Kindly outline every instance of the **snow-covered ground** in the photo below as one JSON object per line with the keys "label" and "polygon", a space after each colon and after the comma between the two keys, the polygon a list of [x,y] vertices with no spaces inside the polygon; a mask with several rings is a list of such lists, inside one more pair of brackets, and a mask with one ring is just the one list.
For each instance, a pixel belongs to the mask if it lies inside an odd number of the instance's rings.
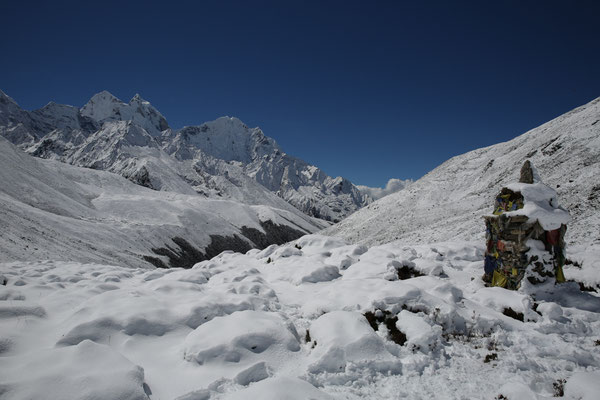
{"label": "snow-covered ground", "polygon": [[[289,244],[241,253],[226,252],[191,269],[152,270],[67,262],[12,262],[0,264],[0,353],[0,398],[5,399],[264,399],[432,399],[545,399],[563,391],[568,399],[597,399],[600,392],[600,298],[595,292],[581,292],[577,283],[524,288],[517,292],[485,287],[482,280],[483,242],[452,242],[414,246],[396,242],[369,248],[332,237],[309,235]],[[567,256],[581,265],[566,267],[566,277],[585,280],[586,285],[596,284],[600,247],[572,247]]]}

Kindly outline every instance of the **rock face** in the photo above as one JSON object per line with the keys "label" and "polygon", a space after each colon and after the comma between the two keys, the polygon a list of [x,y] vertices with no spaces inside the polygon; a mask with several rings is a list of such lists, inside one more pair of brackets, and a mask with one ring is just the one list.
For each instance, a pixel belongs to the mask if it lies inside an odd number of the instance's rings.
{"label": "rock face", "polygon": [[23,110],[9,97],[0,91],[0,134],[25,151],[42,158],[54,159],[76,165],[118,173],[138,184],[157,190],[188,194],[197,193],[210,198],[229,199],[255,205],[274,205],[271,194],[274,194],[308,215],[336,223],[370,202],[371,198],[346,179],[329,177],[318,168],[285,153],[272,138],[267,137],[259,128],[250,128],[237,118],[225,117],[197,126],[186,127],[176,130],[170,128],[164,116],[147,101],[136,95],[126,104],[105,90],[95,95],[81,108],[50,103],[42,109],[29,112]]}
{"label": "rock face", "polygon": [[[518,166],[529,160],[534,164],[547,185],[555,189],[564,207],[569,210],[572,218],[565,240],[569,243],[600,243],[600,186],[598,179],[600,172],[600,97],[510,141],[479,149],[457,156],[447,161],[401,191],[385,197],[367,206],[325,232],[329,234],[343,237],[352,242],[368,244],[384,243],[399,239],[415,243],[427,243],[459,239],[483,240],[484,233],[480,218],[487,213],[495,195],[504,186],[519,179]],[[526,179],[535,181],[535,169]]]}

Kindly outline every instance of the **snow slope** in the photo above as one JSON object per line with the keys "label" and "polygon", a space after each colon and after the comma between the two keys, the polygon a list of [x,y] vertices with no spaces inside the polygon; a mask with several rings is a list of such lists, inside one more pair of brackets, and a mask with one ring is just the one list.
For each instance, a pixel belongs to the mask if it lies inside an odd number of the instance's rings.
{"label": "snow slope", "polygon": [[159,260],[168,266],[186,263],[190,266],[208,255],[215,255],[226,249],[246,250],[252,247],[263,247],[271,243],[281,243],[307,233],[321,229],[326,223],[309,217],[272,194],[272,205],[250,205],[228,200],[207,199],[194,193],[188,194],[153,190],[143,187],[112,173],[77,167],[56,161],[38,159],[24,153],[4,139],[0,138],[0,253],[0,261],[31,260],[63,260],[85,262],[97,262],[130,266],[151,266],[143,257],[154,257],[154,265],[160,265]]}
{"label": "snow slope", "polygon": [[0,91],[0,134],[26,151],[38,157],[58,160],[76,165],[115,172],[137,183],[153,189],[188,194],[196,192],[209,198],[223,198],[248,204],[273,205],[272,194],[276,195],[310,216],[337,222],[372,200],[345,178],[331,178],[318,168],[285,153],[273,139],[266,137],[259,128],[249,128],[237,118],[223,117],[211,122],[178,130],[169,129],[166,119],[148,102],[137,95],[128,103],[124,103],[108,92],[104,91],[93,96],[81,110],[74,107],[51,103],[42,109],[29,112],[20,109],[10,97]]}
{"label": "snow slope", "polygon": [[569,225],[566,238],[569,243],[600,243],[600,98],[559,117],[510,141],[475,150],[450,159],[400,192],[387,196],[369,205],[326,231],[329,235],[340,236],[354,243],[378,244],[400,239],[415,243],[429,243],[454,239],[483,239],[485,229],[481,216],[492,211],[495,196],[505,184],[518,181],[520,168],[527,158],[537,167],[543,181],[557,191],[560,204],[568,210],[573,218]]}
{"label": "snow slope", "polygon": [[[563,390],[567,399],[596,399],[600,375],[600,298],[597,294],[580,292],[576,283],[531,287],[516,291],[485,287],[481,279],[483,250],[482,242],[451,242],[410,247],[399,242],[369,248],[327,236],[307,235],[293,243],[240,253],[225,252],[190,269],[151,270],[57,261],[0,263],[0,381],[0,399],[60,398],[65,399],[284,399],[434,399],[548,399]],[[419,276],[400,280],[404,268]],[[583,250],[568,257],[585,259],[589,254]]]}

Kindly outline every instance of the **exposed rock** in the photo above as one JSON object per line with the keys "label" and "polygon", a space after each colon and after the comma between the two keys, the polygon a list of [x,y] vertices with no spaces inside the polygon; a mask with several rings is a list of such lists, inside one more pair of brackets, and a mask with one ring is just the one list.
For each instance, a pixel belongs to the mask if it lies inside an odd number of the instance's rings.
{"label": "exposed rock", "polygon": [[211,241],[203,252],[181,237],[175,237],[170,240],[178,247],[166,245],[165,247],[151,249],[156,255],[168,258],[168,265],[161,258],[147,255],[142,256],[144,260],[159,268],[190,268],[196,263],[213,258],[224,251],[229,250],[244,253],[253,248],[263,249],[272,244],[282,244],[296,239],[308,233],[294,229],[288,226],[275,224],[270,220],[259,222],[266,233],[264,233],[257,229],[243,226],[241,232],[247,239],[242,238],[237,235],[230,236],[214,235],[210,235]]}
{"label": "exposed rock", "polygon": [[522,183],[533,184],[534,182],[534,175],[531,162],[528,159],[523,165],[520,171],[520,177],[519,182]]}

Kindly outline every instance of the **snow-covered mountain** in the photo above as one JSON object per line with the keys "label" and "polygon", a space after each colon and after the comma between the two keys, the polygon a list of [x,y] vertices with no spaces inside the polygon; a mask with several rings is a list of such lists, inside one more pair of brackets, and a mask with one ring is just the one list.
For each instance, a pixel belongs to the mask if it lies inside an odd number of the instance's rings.
{"label": "snow-covered mountain", "polygon": [[364,195],[349,181],[341,177],[333,178],[328,176],[321,170],[283,152],[274,140],[268,137],[258,128],[249,128],[237,118],[223,117],[196,127],[186,127],[179,131],[171,132],[163,137],[166,144],[164,150],[181,160],[202,160],[210,157],[236,165],[246,174],[271,191],[276,193],[296,207],[310,215],[337,222],[371,200]]}
{"label": "snow-covered mountain", "polygon": [[370,202],[371,198],[346,179],[330,177],[318,168],[287,154],[258,128],[249,128],[237,118],[225,117],[201,125],[174,130],[169,127],[165,118],[148,102],[137,95],[127,104],[105,91],[94,95],[82,109],[50,103],[42,109],[29,112],[23,110],[9,97],[0,91],[0,134],[24,150],[38,157],[58,160],[76,165],[115,172],[137,183],[152,189],[189,194],[195,192],[210,198],[224,198],[249,204],[272,204],[267,200],[272,192],[308,215],[330,221],[337,222]]}
{"label": "snow-covered mountain", "polygon": [[[224,250],[246,251],[251,248],[263,248],[272,243],[283,243],[324,227],[326,223],[306,215],[273,194],[263,205],[252,205],[224,199],[209,199],[192,192],[188,194],[165,191],[157,191],[137,185],[113,173],[78,167],[53,160],[42,160],[26,154],[4,139],[0,138],[0,251],[0,261],[49,259],[100,263],[139,267],[164,266],[189,267],[200,260],[214,256]],[[128,141],[126,133],[120,139]],[[130,124],[119,121],[118,126]]]}
{"label": "snow-covered mountain", "polygon": [[600,97],[510,141],[475,150],[450,159],[401,191],[378,200],[336,225],[327,229],[327,234],[343,237],[354,243],[378,244],[399,239],[415,243],[427,243],[458,239],[483,239],[485,229],[481,216],[491,211],[495,197],[504,184],[518,180],[520,166],[528,159],[536,166],[544,182],[557,190],[560,204],[568,209],[573,219],[568,228],[567,239],[570,243],[600,243]]}
{"label": "snow-covered mountain", "polygon": [[151,136],[159,136],[161,132],[169,128],[168,124],[164,116],[147,101],[143,99],[138,93],[131,99],[129,103],[125,103],[120,100],[107,91],[102,91],[91,98],[80,110],[81,114],[101,123],[109,121],[130,121],[145,129]]}

